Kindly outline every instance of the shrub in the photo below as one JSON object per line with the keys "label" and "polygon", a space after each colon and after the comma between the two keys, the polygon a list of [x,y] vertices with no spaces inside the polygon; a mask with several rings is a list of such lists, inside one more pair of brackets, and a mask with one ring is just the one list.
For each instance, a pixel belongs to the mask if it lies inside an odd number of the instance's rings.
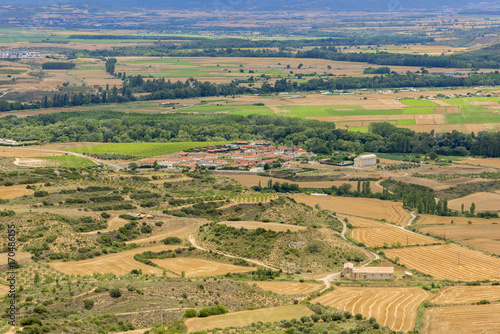
{"label": "shrub", "polygon": [[167,237],[167,238],[163,240],[164,244],[168,245],[175,244],[181,244],[182,240],[180,238],[176,237]]}
{"label": "shrub", "polygon": [[206,317],[214,315],[224,314],[228,312],[227,308],[223,306],[219,305],[215,305],[217,306],[213,306],[201,309],[198,316],[201,317]]}
{"label": "shrub", "polygon": [[45,307],[47,306],[42,305],[39,305],[35,306],[35,307],[33,311],[36,313],[40,314],[49,313],[49,310]]}
{"label": "shrub", "polygon": [[363,319],[363,315],[360,313],[356,313],[355,315],[355,319],[358,320],[362,320]]}
{"label": "shrub", "polygon": [[88,300],[84,300],[84,308],[88,310],[91,310],[94,306],[94,300],[86,299]]}
{"label": "shrub", "polygon": [[102,212],[101,215],[102,218],[106,219],[111,217],[111,216],[110,214],[106,212]]}
{"label": "shrub", "polygon": [[121,293],[120,289],[116,288],[112,288],[114,289],[111,289],[109,293],[112,298],[117,298],[121,297]]}
{"label": "shrub", "polygon": [[37,197],[45,197],[49,195],[50,194],[46,191],[35,191],[34,196]]}
{"label": "shrub", "polygon": [[197,316],[198,313],[197,313],[196,309],[189,309],[185,311],[184,316],[184,317],[188,318],[192,318]]}
{"label": "shrub", "polygon": [[37,324],[41,326],[42,326],[42,321],[39,319],[35,317],[27,317],[29,318],[22,319],[20,323],[21,326],[27,326]]}

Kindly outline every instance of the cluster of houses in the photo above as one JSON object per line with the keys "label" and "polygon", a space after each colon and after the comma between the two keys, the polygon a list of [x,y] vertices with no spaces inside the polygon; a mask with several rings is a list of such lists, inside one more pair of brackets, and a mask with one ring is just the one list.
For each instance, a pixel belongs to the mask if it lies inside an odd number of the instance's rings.
{"label": "cluster of houses", "polygon": [[0,138],[0,145],[19,145],[19,144],[16,140],[10,139]]}
{"label": "cluster of houses", "polygon": [[288,161],[307,160],[317,156],[313,153],[300,148],[279,146],[277,147],[269,144],[264,141],[259,141],[251,143],[244,141],[239,141],[235,143],[213,146],[208,146],[196,149],[191,152],[181,152],[171,158],[158,162],[158,165],[166,167],[180,167],[185,168],[208,167],[212,167],[216,169],[245,169],[263,166],[267,163],[271,164],[277,161]]}
{"label": "cluster of houses", "polygon": [[4,59],[7,58],[40,58],[44,56],[39,52],[35,52],[21,51],[17,52],[11,51],[0,51],[0,58]]}

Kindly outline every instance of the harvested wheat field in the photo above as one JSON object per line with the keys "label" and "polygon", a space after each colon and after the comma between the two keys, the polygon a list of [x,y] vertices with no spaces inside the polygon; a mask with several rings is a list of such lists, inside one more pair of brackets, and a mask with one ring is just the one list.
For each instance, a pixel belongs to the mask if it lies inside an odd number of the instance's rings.
{"label": "harvested wheat field", "polygon": [[471,204],[475,203],[476,208],[476,212],[489,211],[500,211],[500,194],[494,193],[483,192],[479,192],[463,197],[448,201],[448,208],[455,210],[461,210],[462,203],[466,209],[470,208]]}
{"label": "harvested wheat field", "polygon": [[5,157],[12,157],[27,158],[51,156],[60,155],[64,154],[62,151],[60,154],[53,152],[55,153],[49,152],[40,152],[40,150],[36,149],[30,149],[14,147],[7,147],[3,146],[5,147],[0,147],[0,156]]}
{"label": "harvested wheat field", "polygon": [[498,239],[472,239],[460,240],[459,243],[463,245],[472,247],[478,250],[486,252],[491,254],[495,254],[500,255],[500,238],[497,233],[497,235],[493,237],[496,237]]}
{"label": "harvested wheat field", "polygon": [[[497,224],[486,225],[463,225],[455,226],[451,225],[441,226],[436,226],[424,227],[420,229],[422,232],[440,236],[444,236],[450,239],[460,240],[472,238],[482,238],[486,239],[495,238],[500,238],[500,225],[497,223],[500,223],[500,219],[496,219]],[[491,219],[492,224],[496,220]]]}
{"label": "harvested wheat field", "polygon": [[485,286],[450,286],[442,288],[430,301],[434,304],[446,305],[455,304],[463,304],[476,303],[482,300],[486,300],[493,301],[500,300],[500,286],[487,285]]}
{"label": "harvested wheat field", "polygon": [[386,223],[381,222],[371,219],[352,216],[348,216],[339,214],[336,216],[342,219],[356,227],[379,227],[383,228],[391,226]]}
{"label": "harvested wheat field", "polygon": [[256,268],[251,267],[237,266],[218,262],[195,258],[187,258],[181,257],[183,258],[156,259],[150,260],[161,267],[180,275],[184,271],[186,277],[207,276],[223,275],[229,273],[227,272],[233,273],[250,272]]}
{"label": "harvested wheat field", "polygon": [[463,160],[457,162],[457,163],[468,164],[484,166],[488,166],[493,167],[500,168],[500,158],[471,158]]}
{"label": "harvested wheat field", "polygon": [[340,213],[365,217],[369,217],[377,219],[385,219],[390,222],[403,226],[406,225],[410,218],[409,214],[403,207],[402,203],[388,201],[384,201],[376,199],[358,198],[327,196],[291,195],[297,202],[304,203],[313,207],[318,203],[322,209],[327,209],[335,212]]}
{"label": "harvested wheat field", "polygon": [[34,192],[34,190],[28,189],[26,189],[26,185],[15,185],[11,186],[0,186],[0,199],[6,199],[18,197],[25,195],[32,195]]}
{"label": "harvested wheat field", "polygon": [[379,246],[380,247],[386,243],[390,246],[397,245],[398,242],[405,246],[410,245],[420,245],[440,243],[440,241],[413,233],[394,227],[385,227],[381,228],[357,228],[350,231],[350,235],[356,240],[363,243],[369,247]]}
{"label": "harvested wheat field", "polygon": [[312,314],[313,312],[304,305],[288,305],[285,306],[246,311],[235,312],[222,315],[213,316],[206,318],[194,318],[188,319],[185,323],[188,329],[188,332],[193,332],[218,328],[245,326],[250,324],[253,322],[258,322],[260,321],[264,323],[271,322],[277,322],[283,319],[291,320],[300,318],[302,316],[307,316]]}
{"label": "harvested wheat field", "polygon": [[[262,186],[268,185],[267,184],[270,179],[274,183],[278,182],[283,183],[285,182],[298,184],[302,188],[329,188],[333,186],[338,187],[346,183],[351,185],[352,189],[356,189],[357,185],[357,181],[342,180],[336,181],[292,181],[284,179],[275,178],[256,175],[240,175],[239,174],[227,176],[248,187],[259,185],[259,181]],[[372,192],[382,192],[383,188],[380,187],[373,182],[371,185]]]}
{"label": "harvested wheat field", "polygon": [[49,263],[53,268],[67,274],[91,275],[94,273],[113,273],[117,275],[123,275],[129,273],[134,269],[142,269],[144,274],[151,274],[162,275],[163,271],[162,269],[153,267],[137,261],[134,259],[134,255],[142,252],[149,251],[158,252],[164,250],[172,250],[180,247],[179,246],[167,245],[161,245],[159,246],[147,247],[124,251],[119,253],[106,255],[81,261],[55,262]]}
{"label": "harvested wheat field", "polygon": [[86,234],[90,235],[100,233],[104,233],[113,231],[117,230],[129,222],[128,220],[119,217],[115,217],[109,220],[109,221],[106,229],[98,230],[89,232],[81,233],[82,234]]}
{"label": "harvested wheat field", "polygon": [[249,284],[255,284],[264,290],[286,295],[307,294],[318,290],[324,286],[322,284],[312,283],[289,282],[267,281],[259,281],[257,282],[249,282]]}
{"label": "harvested wheat field", "polygon": [[417,309],[421,302],[429,298],[431,294],[424,290],[416,287],[404,288],[395,287],[385,288],[342,287],[312,300],[311,303],[318,303],[354,313],[360,313],[367,318],[374,316],[382,326],[387,326],[396,331],[408,331],[413,329],[416,321]]}
{"label": "harvested wheat field", "polygon": [[251,230],[259,228],[262,228],[267,230],[271,230],[277,232],[286,232],[288,229],[292,232],[300,231],[301,230],[305,230],[306,228],[305,226],[301,226],[288,224],[272,223],[267,223],[252,221],[227,221],[219,223],[238,228],[243,228]]}
{"label": "harvested wheat field", "polygon": [[426,310],[424,314],[422,330],[421,331],[422,334],[439,334],[446,333],[461,334],[500,333],[500,304],[492,304],[490,305],[474,305],[462,306],[440,307],[433,307]]}
{"label": "harvested wheat field", "polygon": [[451,225],[452,220],[454,225],[468,225],[470,220],[472,225],[490,225],[495,222],[500,222],[500,220],[498,219],[471,218],[463,217],[449,217],[430,215],[420,214],[418,221],[413,222],[416,225]]}
{"label": "harvested wheat field", "polygon": [[131,243],[135,243],[139,245],[146,245],[152,243],[159,243],[163,240],[168,237],[177,237],[183,240],[187,241],[188,237],[196,228],[202,224],[209,222],[204,219],[183,218],[177,217],[173,217],[169,219],[162,219],[163,224],[160,229],[151,236],[141,239],[137,239],[125,242],[128,244]]}
{"label": "harvested wheat field", "polygon": [[[27,252],[16,252],[15,256],[15,260],[19,262],[20,262],[24,260],[31,259],[32,255],[31,253]],[[6,253],[0,253],[0,263],[5,264],[9,263],[8,262],[8,254]]]}
{"label": "harvested wheat field", "polygon": [[[401,249],[389,249],[384,251],[387,257],[394,259],[399,256],[399,262],[411,268],[433,276],[438,279],[446,279],[456,281],[470,281],[490,279],[491,280],[498,280],[498,267],[500,267],[500,259],[488,256],[479,252],[455,245],[448,244],[446,245],[427,246]],[[458,264],[458,255],[460,252],[460,264]]]}

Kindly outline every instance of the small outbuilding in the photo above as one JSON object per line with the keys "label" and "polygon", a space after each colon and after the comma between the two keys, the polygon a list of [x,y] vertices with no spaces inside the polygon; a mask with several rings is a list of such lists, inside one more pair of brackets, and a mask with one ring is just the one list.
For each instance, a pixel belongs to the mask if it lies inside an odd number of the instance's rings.
{"label": "small outbuilding", "polygon": [[363,155],[358,157],[354,159],[354,165],[355,167],[374,166],[377,164],[377,156],[374,154],[370,154],[372,155]]}

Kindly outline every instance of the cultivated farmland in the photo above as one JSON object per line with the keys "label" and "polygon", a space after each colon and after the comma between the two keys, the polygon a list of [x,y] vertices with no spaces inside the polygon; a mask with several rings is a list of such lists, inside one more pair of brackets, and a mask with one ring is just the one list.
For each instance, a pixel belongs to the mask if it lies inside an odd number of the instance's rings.
{"label": "cultivated farmland", "polygon": [[396,245],[399,243],[404,246],[411,245],[419,245],[439,243],[439,241],[394,227],[386,227],[382,228],[357,228],[350,231],[351,236],[356,240],[363,243],[369,247],[376,247],[374,246],[382,247],[384,243],[390,246]]}
{"label": "cultivated farmland", "polygon": [[426,334],[454,333],[461,334],[497,333],[500,326],[500,304],[493,304],[489,305],[483,305],[443,307],[433,307],[426,310],[424,316],[423,325],[421,333]]}
{"label": "cultivated farmland", "polygon": [[218,328],[245,326],[250,324],[253,322],[276,322],[285,319],[289,320],[312,314],[313,312],[304,305],[289,305],[279,307],[237,312],[221,315],[213,316],[206,318],[195,318],[185,321],[189,332],[193,332]]}
{"label": "cultivated farmland", "polygon": [[402,203],[378,200],[379,199],[354,198],[327,196],[323,197],[302,195],[293,195],[292,197],[298,202],[304,203],[313,207],[318,203],[323,209],[327,209],[339,213],[379,219],[383,219],[398,225],[406,225],[411,216],[403,208]]}
{"label": "cultivated farmland", "polygon": [[259,281],[257,282],[250,282],[251,284],[255,284],[259,287],[267,291],[271,291],[280,294],[290,295],[303,294],[308,294],[318,290],[324,286],[322,284],[312,283],[289,282],[269,281]]}
{"label": "cultivated farmland", "polygon": [[450,209],[457,210],[461,210],[462,203],[466,209],[469,209],[472,203],[475,203],[476,208],[476,212],[487,211],[500,211],[500,194],[494,193],[478,192],[473,194],[463,197],[452,200],[449,201],[448,206]]}
{"label": "cultivated farmland", "polygon": [[117,275],[123,275],[129,273],[134,269],[142,269],[144,274],[151,274],[162,275],[163,271],[162,269],[150,266],[135,260],[133,255],[147,251],[158,252],[164,250],[170,250],[179,248],[179,246],[160,245],[162,246],[157,246],[133,249],[114,254],[110,254],[91,259],[80,261],[56,262],[52,262],[50,265],[55,269],[67,274],[91,275],[94,273],[113,273]]}
{"label": "cultivated farmland", "polygon": [[[450,225],[425,227],[420,229],[422,232],[431,234],[436,236],[440,236],[449,239],[455,240],[465,245],[471,246],[477,249],[491,253],[500,254],[500,225],[496,224],[489,225],[480,225],[476,226],[472,225],[464,225],[454,226]],[[495,221],[500,224],[500,219],[492,220],[492,224]]]}
{"label": "cultivated farmland", "polygon": [[193,148],[205,146],[224,144],[228,142],[179,142],[177,143],[119,143],[96,145],[88,147],[79,147],[68,150],[77,153],[102,154],[106,153],[113,154],[131,155],[137,157],[147,157],[168,154]]}
{"label": "cultivated farmland", "polygon": [[[495,219],[474,218],[474,217],[469,218],[467,217],[449,217],[430,215],[421,214],[415,224],[420,225],[451,225],[451,220],[456,225],[464,225],[469,224],[469,220],[472,225],[477,225],[481,224],[489,225],[496,221]],[[500,219],[498,221],[500,224]]]}
{"label": "cultivated farmland", "polygon": [[414,328],[417,313],[417,309],[421,302],[429,298],[430,294],[419,288],[399,288],[397,287],[387,288],[342,287],[310,301],[313,303],[318,303],[354,313],[360,313],[367,317],[375,317],[381,325],[387,326],[396,331],[408,331]]}
{"label": "cultivated farmland", "polygon": [[349,223],[356,227],[380,227],[384,228],[390,226],[385,223],[381,222],[371,219],[352,216],[347,216],[338,214],[337,216],[342,219],[346,220]]}
{"label": "cultivated farmland", "polygon": [[195,258],[171,258],[167,259],[156,259],[150,260],[161,267],[180,275],[184,271],[186,277],[221,275],[231,273],[248,272],[254,270],[254,268],[250,267],[237,266],[218,262]]}
{"label": "cultivated farmland", "polygon": [[[431,275],[438,279],[446,279],[456,281],[470,281],[490,279],[491,280],[497,280],[498,272],[498,267],[500,267],[500,259],[491,257],[483,254],[479,252],[455,245],[447,245],[427,246],[402,249],[390,249],[384,251],[387,257],[392,259],[399,258],[399,263],[403,264],[412,269],[415,269],[427,274]],[[460,264],[458,264],[458,256],[460,256]]]}
{"label": "cultivated farmland", "polygon": [[450,286],[442,288],[431,300],[431,303],[443,305],[476,303],[482,300],[495,301],[500,299],[500,286],[486,285],[481,286]]}

